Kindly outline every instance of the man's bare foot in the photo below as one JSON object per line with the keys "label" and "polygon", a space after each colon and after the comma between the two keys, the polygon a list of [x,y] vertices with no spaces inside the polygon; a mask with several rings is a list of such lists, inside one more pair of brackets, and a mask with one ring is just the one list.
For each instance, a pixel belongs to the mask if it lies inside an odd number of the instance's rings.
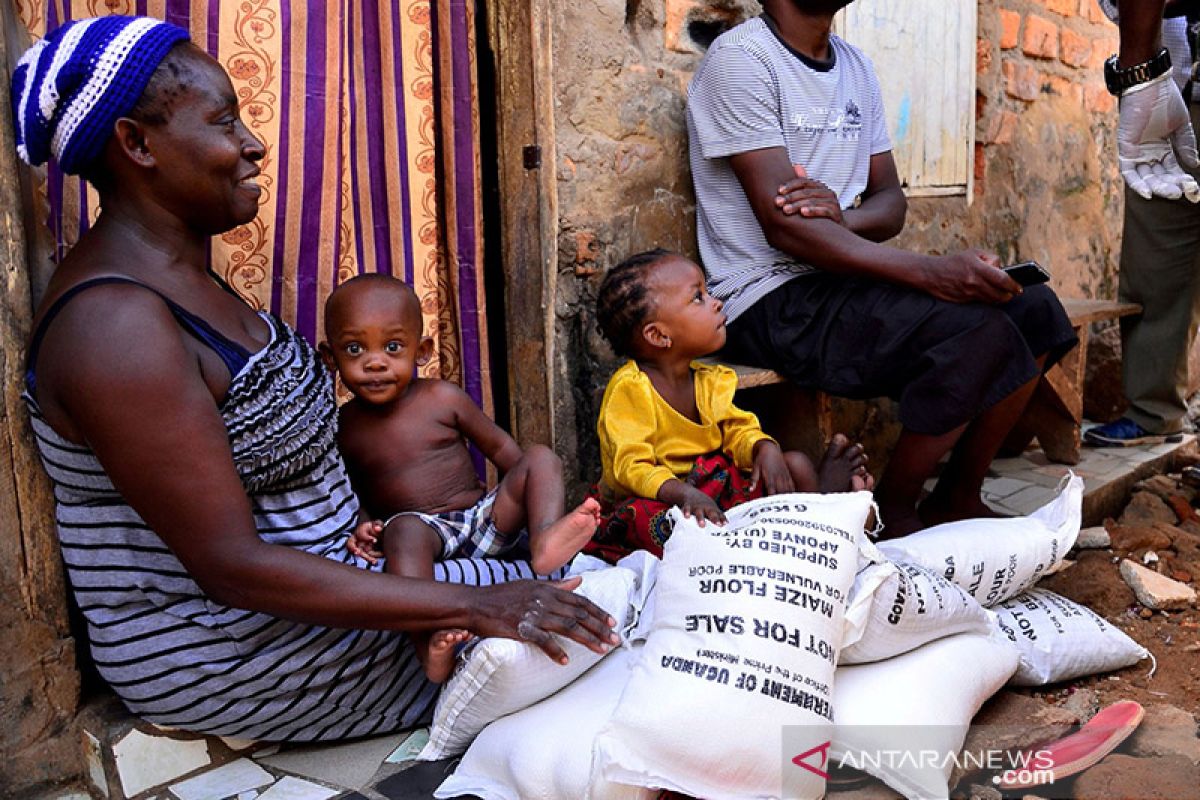
{"label": "man's bare foot", "polygon": [[883,526],[878,538],[882,541],[900,538],[923,529],[925,526],[915,509],[890,509],[885,506],[880,506],[879,513],[879,520]]}
{"label": "man's bare foot", "polygon": [[861,444],[851,443],[845,435],[839,433],[834,435],[817,469],[818,477],[818,491],[823,493],[871,490],[875,484],[873,478],[866,469],[867,457]]}
{"label": "man's bare foot", "polygon": [[532,552],[531,564],[535,573],[545,575],[567,564],[589,541],[600,522],[601,514],[599,503],[593,498],[587,498],[584,502],[560,519],[538,532],[531,532],[530,545]]}
{"label": "man's bare foot", "polygon": [[977,518],[1005,518],[1009,516],[996,511],[987,505],[977,496],[970,500],[953,502],[934,492],[927,497],[919,504],[918,513],[923,525],[927,527],[945,523]]}
{"label": "man's bare foot", "polygon": [[434,683],[444,683],[452,674],[455,663],[458,645],[470,639],[473,635],[465,629],[444,629],[433,632],[424,647],[418,646],[417,651],[418,658],[421,662],[428,680]]}

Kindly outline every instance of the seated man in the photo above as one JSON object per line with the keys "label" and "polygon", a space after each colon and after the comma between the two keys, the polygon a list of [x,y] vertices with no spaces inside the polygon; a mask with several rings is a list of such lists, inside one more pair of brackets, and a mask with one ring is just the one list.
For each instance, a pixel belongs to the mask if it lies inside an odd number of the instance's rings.
{"label": "seated man", "polygon": [[[775,369],[797,384],[856,399],[888,395],[898,400],[903,431],[876,493],[887,536],[899,536],[939,522],[994,514],[979,496],[988,467],[1028,400],[1041,373],[1077,342],[1068,319],[1054,294],[1044,285],[1023,290],[1001,270],[997,256],[977,249],[933,257],[879,244],[901,231],[907,209],[890,149],[879,84],[867,57],[830,32],[834,13],[852,0],[762,0],[764,12],[715,40],[689,86],[688,117],[691,162],[697,198],[699,248],[714,294],[723,300],[730,321],[725,358]],[[918,506],[925,482],[948,451],[952,454],[933,493]]]}

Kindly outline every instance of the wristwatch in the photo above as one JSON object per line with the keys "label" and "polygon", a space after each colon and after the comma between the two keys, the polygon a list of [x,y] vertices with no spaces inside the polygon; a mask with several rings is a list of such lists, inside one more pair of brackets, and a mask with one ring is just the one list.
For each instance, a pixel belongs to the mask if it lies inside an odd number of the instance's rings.
{"label": "wristwatch", "polygon": [[1118,67],[1118,56],[1114,54],[1104,62],[1104,76],[1108,91],[1118,97],[1126,90],[1136,85],[1148,82],[1168,72],[1171,68],[1170,52],[1164,47],[1150,60],[1125,68]]}

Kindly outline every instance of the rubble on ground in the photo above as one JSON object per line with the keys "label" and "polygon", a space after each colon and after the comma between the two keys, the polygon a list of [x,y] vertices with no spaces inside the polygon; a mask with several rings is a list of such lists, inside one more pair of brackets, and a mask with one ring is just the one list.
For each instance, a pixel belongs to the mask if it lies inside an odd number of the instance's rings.
{"label": "rubble on ground", "polygon": [[[1200,577],[1200,493],[1175,474],[1156,475],[1136,484],[1124,512],[1099,527],[1083,530],[1072,556],[1076,566],[1045,578],[1039,586],[1082,603],[1150,650],[1158,663],[1153,672],[1149,660],[1120,671],[1034,689],[1007,689],[999,695],[976,717],[976,724],[1025,716],[1029,727],[1050,734],[1056,729],[1045,722],[1073,719],[1082,725],[1102,708],[1119,700],[1136,700],[1146,708],[1146,717],[1133,736],[1096,765],[1054,787],[1032,787],[1024,794],[1032,800],[1045,796],[1091,800],[1125,797],[1168,800],[1195,795],[1200,779],[1200,657],[1200,613],[1193,588]],[[951,795],[962,800],[985,795],[986,776],[977,774],[965,777]],[[1124,579],[1121,572],[1135,574],[1141,595]],[[973,731],[967,744],[977,746],[982,742]],[[1050,709],[1062,716],[1048,717],[1042,709]]]}
{"label": "rubble on ground", "polygon": [[[1135,596],[1142,605],[1152,610],[1172,610],[1183,609],[1196,603],[1196,592],[1185,584],[1160,574],[1153,570],[1126,559],[1120,563],[1120,575],[1133,590]],[[1161,560],[1155,558],[1152,563],[1157,563]]]}

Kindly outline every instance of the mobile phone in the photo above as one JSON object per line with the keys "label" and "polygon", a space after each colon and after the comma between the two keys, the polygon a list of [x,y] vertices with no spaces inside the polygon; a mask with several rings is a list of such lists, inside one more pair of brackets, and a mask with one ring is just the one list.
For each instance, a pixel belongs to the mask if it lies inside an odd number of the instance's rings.
{"label": "mobile phone", "polygon": [[1044,268],[1035,261],[1030,260],[1004,267],[1004,271],[1015,281],[1023,287],[1027,287],[1047,282],[1051,276]]}

